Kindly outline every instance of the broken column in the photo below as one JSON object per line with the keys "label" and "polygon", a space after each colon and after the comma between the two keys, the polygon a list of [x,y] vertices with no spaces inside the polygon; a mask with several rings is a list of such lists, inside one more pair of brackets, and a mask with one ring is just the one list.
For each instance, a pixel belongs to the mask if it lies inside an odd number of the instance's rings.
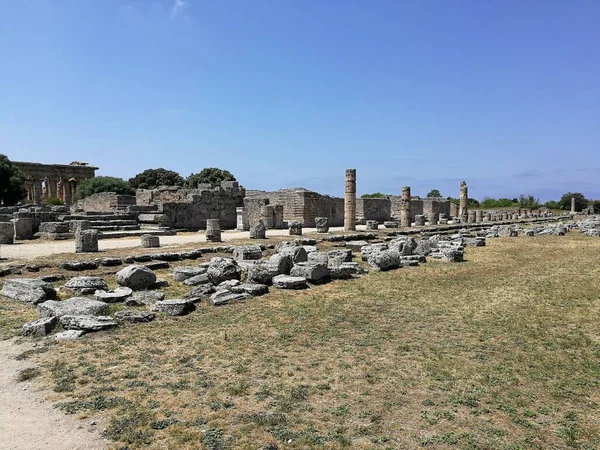
{"label": "broken column", "polygon": [[237,220],[237,230],[242,231],[247,231],[250,229],[248,209],[245,207],[238,207],[236,208]]}
{"label": "broken column", "polygon": [[369,231],[373,231],[378,230],[378,221],[374,220],[367,220],[366,223],[366,230]]}
{"label": "broken column", "polygon": [[346,169],[345,176],[345,190],[344,213],[344,231],[356,231],[356,169]]}
{"label": "broken column", "polygon": [[438,217],[439,217],[437,213],[429,213],[428,215],[428,219],[429,225],[438,225]]}
{"label": "broken column", "polygon": [[478,223],[482,222],[483,220],[483,211],[481,210],[476,210],[475,213],[475,222]]}
{"label": "broken column", "polygon": [[0,244],[14,244],[14,234],[15,236],[14,226],[12,222],[0,222]]}
{"label": "broken column", "polygon": [[263,220],[259,220],[257,224],[250,227],[250,239],[265,239],[266,237],[266,228],[262,221]]}
{"label": "broken column", "polygon": [[273,229],[274,227],[274,207],[271,205],[265,205],[260,207],[260,210],[261,218],[264,224],[267,228],[268,229]]}
{"label": "broken column", "polygon": [[282,229],[285,227],[284,222],[284,205],[282,204],[275,204],[274,206],[273,204],[274,212],[274,228],[277,229]]}
{"label": "broken column", "polygon": [[461,218],[461,222],[468,222],[468,188],[465,181],[461,181],[460,185],[459,204],[459,217]]}
{"label": "broken column", "polygon": [[141,247],[144,248],[156,248],[160,247],[160,240],[159,236],[154,235],[150,234],[143,234],[145,235],[141,235]]}
{"label": "broken column", "polygon": [[302,235],[302,223],[299,221],[292,221],[288,223],[289,229],[289,235]]}
{"label": "broken column", "polygon": [[410,227],[411,225],[410,210],[411,190],[409,186],[405,186],[402,188],[401,201],[401,219],[400,223],[401,227]]}
{"label": "broken column", "polygon": [[470,210],[468,211],[467,212],[467,223],[475,223],[476,221],[476,211]]}
{"label": "broken column", "polygon": [[212,242],[221,242],[221,233],[219,219],[207,219],[206,224],[206,240]]}
{"label": "broken column", "polygon": [[98,252],[98,240],[99,234],[98,230],[94,229],[89,229],[87,230],[78,230],[75,234],[75,239],[76,253],[85,253]]}
{"label": "broken column", "polygon": [[576,212],[576,202],[574,197],[571,197],[571,214],[575,214]]}
{"label": "broken column", "polygon": [[415,226],[424,226],[426,221],[426,219],[425,215],[415,215],[415,219],[414,217],[415,222]]}
{"label": "broken column", "polygon": [[316,217],[315,220],[316,227],[317,231],[317,233],[328,233],[329,230],[328,219],[327,217]]}

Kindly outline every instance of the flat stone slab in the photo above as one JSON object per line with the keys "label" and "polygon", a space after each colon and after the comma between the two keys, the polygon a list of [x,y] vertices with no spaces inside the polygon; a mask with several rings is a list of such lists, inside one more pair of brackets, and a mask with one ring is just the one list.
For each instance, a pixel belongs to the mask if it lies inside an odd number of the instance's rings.
{"label": "flat stone slab", "polygon": [[64,287],[74,291],[77,291],[84,295],[89,294],[93,294],[97,290],[107,290],[108,286],[106,282],[103,277],[89,276],[80,276],[71,278],[64,286]]}
{"label": "flat stone slab", "polygon": [[210,281],[209,276],[205,273],[201,273],[185,280],[183,283],[187,286],[196,286],[198,285],[210,283]]}
{"label": "flat stone slab", "polygon": [[210,298],[211,304],[215,306],[220,306],[235,302],[243,301],[249,299],[250,295],[246,293],[235,293],[228,290],[219,290],[213,294]]}
{"label": "flat stone slab", "polygon": [[56,334],[55,337],[56,340],[72,340],[77,339],[84,335],[85,333],[84,331],[80,330],[68,330]]}
{"label": "flat stone slab", "polygon": [[56,291],[50,284],[39,279],[29,279],[23,278],[21,279],[14,279],[6,280],[0,293],[3,296],[15,300],[33,304],[38,304],[56,298]]}
{"label": "flat stone slab", "polygon": [[182,282],[197,275],[206,273],[206,269],[198,266],[184,266],[180,267],[176,267],[173,272],[173,278],[175,281]]}
{"label": "flat stone slab", "polygon": [[173,316],[179,316],[188,314],[194,310],[195,310],[195,306],[190,300],[184,299],[169,299],[155,302],[150,309],[155,312],[161,312]]}
{"label": "flat stone slab", "polygon": [[204,284],[193,288],[191,291],[184,295],[184,298],[189,300],[193,302],[197,302],[202,300],[207,299],[216,291],[212,284]]}
{"label": "flat stone slab", "polygon": [[273,278],[273,287],[281,289],[305,289],[307,286],[307,282],[306,278],[286,275],[278,275]]}
{"label": "flat stone slab", "polygon": [[155,319],[155,314],[148,312],[144,311],[130,310],[122,310],[115,313],[114,317],[117,322],[142,323],[146,323],[151,321]]}
{"label": "flat stone slab", "polygon": [[351,250],[359,252],[360,251],[362,247],[369,245],[367,241],[363,240],[358,240],[360,241],[350,241],[346,243],[346,247]]}
{"label": "flat stone slab", "polygon": [[124,304],[128,306],[136,306],[151,305],[158,301],[164,300],[165,296],[164,292],[152,291],[140,291],[132,293],[132,296],[124,300]]}
{"label": "flat stone slab", "polygon": [[125,287],[120,287],[113,290],[115,291],[96,290],[94,294],[94,299],[100,301],[108,303],[117,303],[124,302],[127,298],[131,296],[133,292],[131,288]]}
{"label": "flat stone slab", "polygon": [[269,290],[268,286],[263,284],[250,283],[246,283],[235,286],[230,289],[232,293],[244,293],[248,294],[252,296],[261,296],[267,294]]}
{"label": "flat stone slab", "polygon": [[79,330],[87,332],[92,332],[104,330],[116,327],[117,323],[113,318],[106,316],[76,315],[63,315],[58,319],[63,327],[68,330]]}
{"label": "flat stone slab", "polygon": [[23,336],[40,337],[44,336],[48,334],[53,330],[59,320],[55,317],[44,317],[46,318],[41,318],[23,325],[22,334]]}
{"label": "flat stone slab", "polygon": [[98,301],[85,298],[76,297],[62,301],[49,300],[36,306],[41,317],[61,317],[65,315],[91,315],[98,316],[106,313],[108,309],[108,304],[103,302]]}
{"label": "flat stone slab", "polygon": [[98,264],[94,261],[88,260],[90,261],[68,261],[61,264],[60,268],[64,270],[77,271],[94,270],[98,268]]}

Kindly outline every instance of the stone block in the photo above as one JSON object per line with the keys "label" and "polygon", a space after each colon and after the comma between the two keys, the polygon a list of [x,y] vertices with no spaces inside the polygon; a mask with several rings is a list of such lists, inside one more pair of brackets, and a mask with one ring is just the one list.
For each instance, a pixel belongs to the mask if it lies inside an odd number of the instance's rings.
{"label": "stone block", "polygon": [[316,227],[317,231],[317,233],[328,233],[329,231],[328,218],[326,217],[316,217],[315,220]]}
{"label": "stone block", "polygon": [[18,240],[28,240],[33,238],[33,230],[34,218],[17,218],[12,220],[14,228],[14,238]]}
{"label": "stone block", "polygon": [[378,221],[374,220],[367,220],[366,223],[366,230],[371,231],[378,230]]}
{"label": "stone block", "polygon": [[75,234],[75,253],[83,253],[98,252],[98,242],[99,234],[98,230],[92,229],[86,230],[78,230]]}
{"label": "stone block", "polygon": [[0,295],[15,300],[28,303],[35,304],[41,303],[56,298],[56,292],[52,285],[39,279],[32,279],[22,278],[20,279],[10,279],[5,281],[2,290],[0,291]]}
{"label": "stone block", "polygon": [[156,248],[160,247],[160,240],[159,236],[149,234],[145,234],[140,237],[141,241],[141,247],[144,248]]}
{"label": "stone block", "polygon": [[289,235],[302,235],[302,223],[299,221],[292,221],[288,223],[289,231]]}
{"label": "stone block", "polygon": [[14,226],[12,222],[0,222],[0,244],[14,244],[15,230]]}
{"label": "stone block", "polygon": [[221,234],[220,223],[218,219],[206,219],[206,240],[210,242],[221,242]]}
{"label": "stone block", "polygon": [[266,237],[266,228],[262,220],[258,220],[260,221],[256,224],[250,227],[250,239],[265,239]]}

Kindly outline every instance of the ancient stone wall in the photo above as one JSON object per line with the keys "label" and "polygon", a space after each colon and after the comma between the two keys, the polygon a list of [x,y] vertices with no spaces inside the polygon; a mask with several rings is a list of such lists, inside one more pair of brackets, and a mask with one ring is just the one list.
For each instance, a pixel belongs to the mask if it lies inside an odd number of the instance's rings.
{"label": "ancient stone wall", "polygon": [[358,223],[364,224],[368,220],[374,220],[380,222],[389,221],[391,217],[391,206],[392,208],[391,200],[387,198],[359,198],[357,201],[357,209],[356,214]]}
{"label": "ancient stone wall", "polygon": [[75,206],[77,210],[81,210],[87,212],[109,212],[122,211],[131,206],[136,206],[136,196],[122,195],[110,192],[105,192],[91,195],[82,200],[78,201]]}

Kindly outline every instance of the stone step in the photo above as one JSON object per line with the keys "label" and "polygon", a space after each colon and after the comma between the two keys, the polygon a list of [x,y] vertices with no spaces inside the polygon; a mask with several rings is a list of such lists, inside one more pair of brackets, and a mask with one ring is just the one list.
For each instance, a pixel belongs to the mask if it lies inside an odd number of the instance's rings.
{"label": "stone step", "polygon": [[171,236],[177,234],[176,230],[170,229],[139,229],[141,230],[119,231],[104,232],[100,234],[99,239],[113,239],[127,237],[139,237],[144,234],[148,234],[160,236]]}
{"label": "stone step", "polygon": [[103,232],[118,231],[126,231],[139,230],[140,226],[136,224],[137,225],[107,225],[91,226],[92,229],[95,229]]}
{"label": "stone step", "polygon": [[135,220],[92,220],[94,221],[90,221],[90,226],[96,228],[94,227],[107,226],[121,226],[138,225],[138,222]]}

